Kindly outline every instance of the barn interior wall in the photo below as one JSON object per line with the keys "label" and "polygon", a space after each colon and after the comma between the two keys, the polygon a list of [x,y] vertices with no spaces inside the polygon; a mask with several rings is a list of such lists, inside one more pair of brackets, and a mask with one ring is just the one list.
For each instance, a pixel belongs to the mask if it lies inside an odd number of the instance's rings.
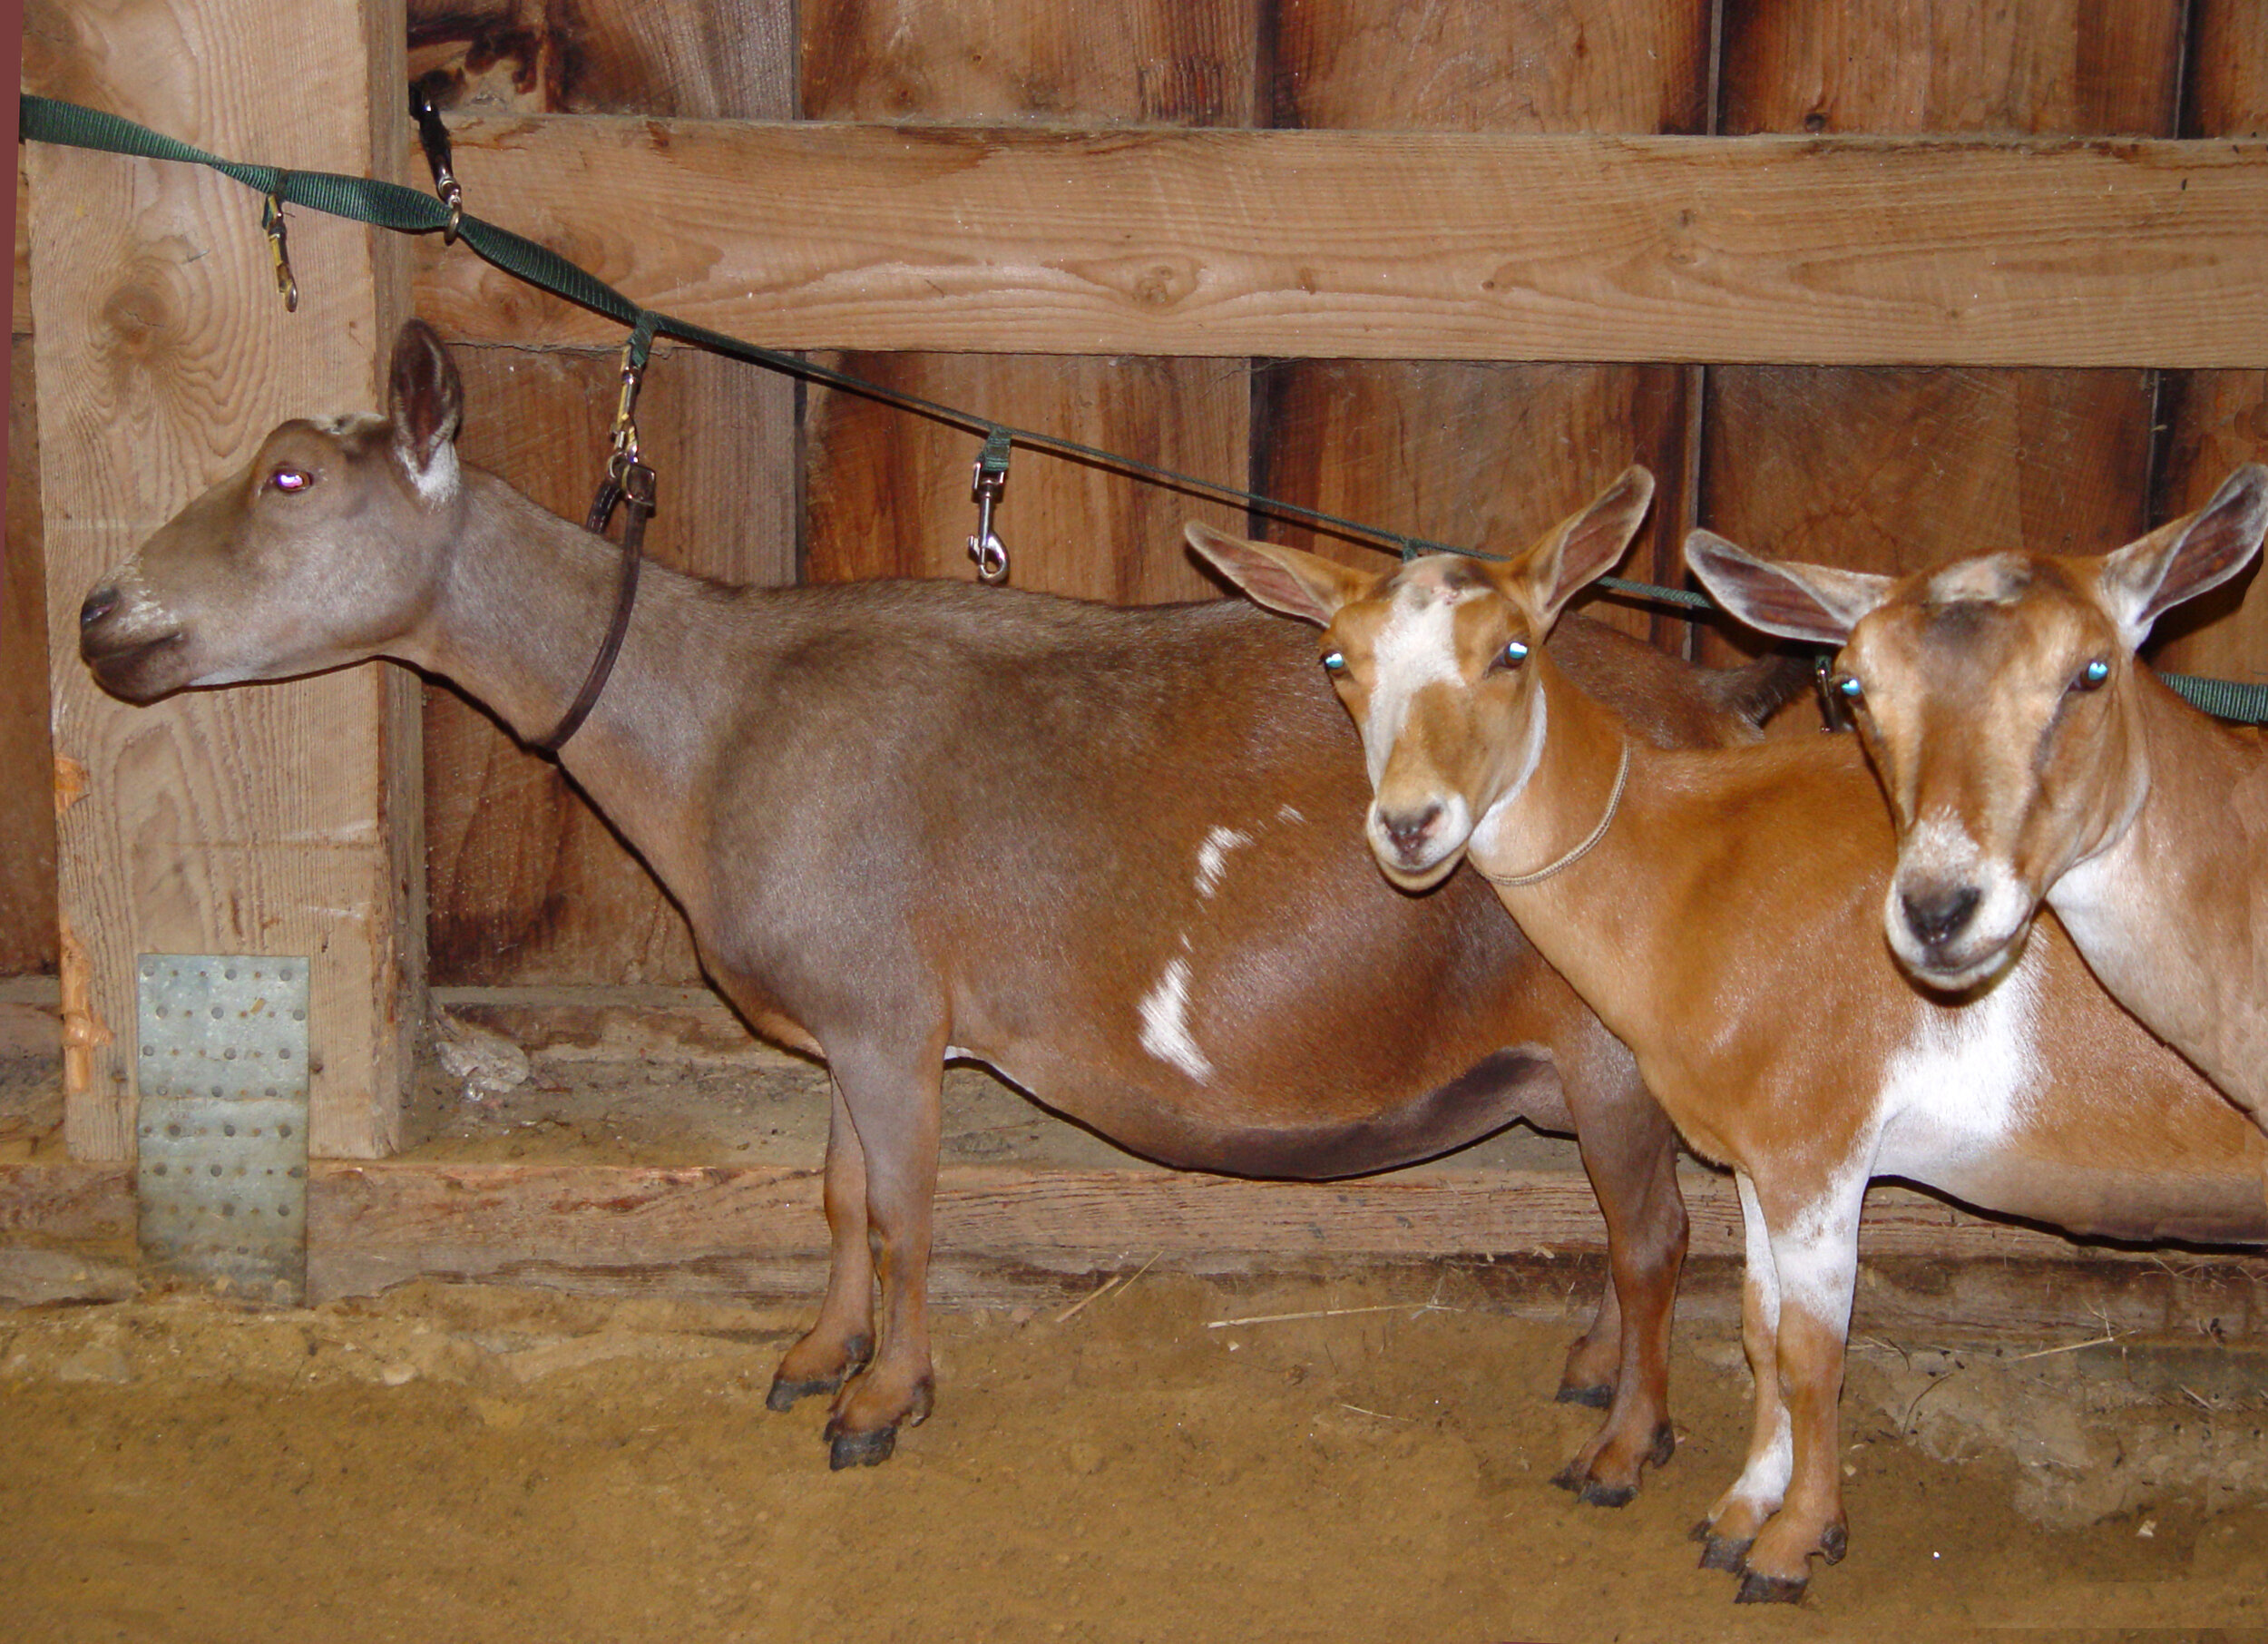
{"label": "barn interior wall", "polygon": [[[1012,0],[978,9],[884,0],[412,0],[409,64],[458,109],[700,118],[1542,132],[2253,135],[2268,125],[2268,21],[2246,0],[1866,0],[1804,6],[1725,0],[1149,0],[1083,8]],[[1656,470],[1663,501],[1629,573],[1675,581],[1682,530],[1699,522],[1752,544],[1879,571],[1973,548],[2102,546],[2203,500],[2231,465],[2268,444],[2268,377],[2263,373],[1526,365],[909,354],[849,356],[828,363],[1003,419],[1425,535],[1499,547],[1524,543],[1633,459]],[[969,436],[877,406],[686,350],[663,349],[650,375],[640,423],[664,488],[650,545],[661,563],[734,581],[967,574]],[[439,986],[692,986],[699,972],[682,919],[570,783],[452,691],[429,688],[424,710],[432,981]],[[0,978],[54,973],[54,839],[29,352],[20,297],[14,330],[7,563],[0,588]],[[1126,602],[1208,596],[1177,531],[1190,513],[1237,527],[1238,514],[1080,465],[1020,453],[1001,521],[1022,586]],[[464,450],[570,514],[588,496],[612,406],[613,359],[601,353],[488,346],[460,348],[471,403]],[[2162,660],[2201,671],[2268,676],[2268,601],[2254,578],[2165,640]],[[1673,651],[1691,644],[1686,624],[1632,606],[1601,612]],[[1740,641],[1710,627],[1697,651],[1729,657]]]}

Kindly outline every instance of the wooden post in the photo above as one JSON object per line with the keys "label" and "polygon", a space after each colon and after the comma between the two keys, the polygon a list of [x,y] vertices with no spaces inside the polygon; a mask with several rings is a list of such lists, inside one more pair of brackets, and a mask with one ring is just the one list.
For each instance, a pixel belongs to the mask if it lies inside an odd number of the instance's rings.
{"label": "wooden post", "polygon": [[[89,586],[184,503],[240,465],[278,420],[379,406],[386,349],[406,308],[407,259],[396,237],[295,209],[288,216],[299,309],[288,315],[279,298],[256,196],[211,171],[39,146],[30,155],[34,318],[59,820],[58,857],[67,1047],[66,1137],[75,1158],[113,1161],[134,1157],[134,956],[150,952],[305,954],[311,962],[309,1149],[318,1156],[375,1158],[397,1146],[424,982],[422,849],[415,680],[383,664],[308,681],[180,696],[150,709],[123,707],[98,690],[76,655],[76,613]],[[128,0],[103,7],[35,0],[27,24],[26,86],[130,116],[218,153],[297,168],[396,175],[406,146],[403,0]]]}

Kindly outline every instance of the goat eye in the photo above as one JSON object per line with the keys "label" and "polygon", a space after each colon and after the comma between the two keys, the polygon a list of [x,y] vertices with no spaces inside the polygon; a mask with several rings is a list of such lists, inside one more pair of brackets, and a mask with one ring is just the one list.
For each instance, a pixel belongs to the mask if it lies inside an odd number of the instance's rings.
{"label": "goat eye", "polygon": [[1855,702],[1862,699],[1864,692],[1861,681],[1854,676],[1845,674],[1832,681],[1832,688],[1847,701]]}
{"label": "goat eye", "polygon": [[289,494],[303,491],[312,484],[312,476],[303,471],[289,467],[279,467],[271,474],[268,482],[270,487],[279,492]]}
{"label": "goat eye", "polygon": [[1498,656],[1498,665],[1505,670],[1520,667],[1529,657],[1530,648],[1527,642],[1515,639],[1508,641]]}
{"label": "goat eye", "polygon": [[2101,687],[2109,678],[2111,668],[2107,660],[2095,659],[2087,663],[2073,680],[2069,689],[2074,691],[2092,691]]}
{"label": "goat eye", "polygon": [[1336,649],[1323,653],[1321,663],[1326,673],[1334,679],[1344,677],[1347,665],[1344,653]]}

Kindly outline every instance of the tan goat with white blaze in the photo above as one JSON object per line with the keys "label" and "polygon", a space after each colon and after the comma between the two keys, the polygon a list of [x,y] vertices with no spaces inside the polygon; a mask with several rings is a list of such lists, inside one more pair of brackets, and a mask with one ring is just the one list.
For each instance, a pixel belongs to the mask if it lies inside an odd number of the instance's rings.
{"label": "tan goat with white blaze", "polygon": [[1883,910],[1891,945],[1912,974],[1935,986],[1966,987],[2010,962],[2043,902],[2056,913],[2106,987],[2258,1120],[2268,1119],[2268,749],[2258,729],[2224,727],[2181,700],[2134,656],[2159,614],[2229,580],[2252,562],[2268,528],[2268,467],[2244,465],[2203,508],[2104,556],[1991,553],[1901,579],[1759,558],[1706,533],[1695,533],[1686,554],[1706,585],[1732,615],[1767,632],[1842,647],[1836,675],[1887,795],[1898,835],[1899,863]]}
{"label": "tan goat with white blaze", "polygon": [[1854,739],[1812,737],[1714,751],[1677,752],[1645,747],[1550,659],[1544,641],[1569,599],[1618,560],[1647,510],[1653,483],[1636,467],[1523,557],[1501,566],[1441,554],[1377,575],[1192,525],[1194,545],[1262,604],[1325,626],[1324,663],[1363,735],[1374,789],[1367,837],[1389,876],[1413,889],[1440,881],[1469,856],[1534,944],[1636,1054],[1647,1082],[1696,1150],[1735,1169],[1747,1233],[1743,1338],[1756,1384],[1755,1422],[1745,1467],[1701,1526],[1705,1564],[1743,1572],[1742,1600],[1799,1598],[1814,1552],[1839,1559],[1846,1542],[1836,1411],[1856,1271],[1858,1219],[1869,1178],[1897,1175],[1977,1205],[2103,1237],[2257,1243],[2268,1238],[2259,1174],[2268,1140],[2104,992],[2052,921],[2013,965],[1964,1005],[1925,995],[1893,965],[1876,912],[1895,858],[1892,829]]}

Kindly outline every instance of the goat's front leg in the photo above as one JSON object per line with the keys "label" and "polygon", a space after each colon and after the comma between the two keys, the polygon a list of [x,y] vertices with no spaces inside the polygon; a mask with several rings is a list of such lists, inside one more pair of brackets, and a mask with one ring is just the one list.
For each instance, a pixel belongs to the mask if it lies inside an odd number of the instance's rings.
{"label": "goat's front leg", "polygon": [[1778,1343],[1781,1299],[1772,1245],[1755,1185],[1745,1172],[1735,1172],[1744,1218],[1745,1260],[1742,1343],[1755,1385],[1755,1411],[1751,1442],[1742,1472],[1693,1532],[1704,1543],[1701,1566],[1739,1574],[1754,1540],[1782,1503],[1790,1476],[1792,1448],[1790,1416],[1780,1394]]}
{"label": "goat's front leg", "polygon": [[835,1393],[868,1361],[873,1350],[874,1268],[868,1242],[866,1165],[857,1130],[852,1121],[840,1082],[830,1071],[831,1116],[824,1179],[825,1209],[830,1234],[831,1257],[827,1286],[816,1323],[784,1355],[766,1399],[768,1409],[785,1412],[804,1396]]}
{"label": "goat's front leg", "polygon": [[891,1456],[899,1426],[917,1424],[930,1414],[934,1386],[926,1315],[926,1291],[941,1125],[942,1039],[938,1053],[907,1055],[862,1049],[829,1058],[847,1114],[856,1130],[865,1161],[865,1229],[880,1298],[873,1357],[845,1382],[836,1397],[826,1430],[832,1468],[878,1463]]}
{"label": "goat's front leg", "polygon": [[1839,1404],[1857,1264],[1857,1231],[1866,1178],[1862,1172],[1853,1182],[1832,1183],[1824,1196],[1794,1214],[1775,1217],[1771,1237],[1780,1301],[1777,1369],[1792,1429],[1792,1463],[1784,1500],[1748,1551],[1739,1601],[1795,1601],[1809,1580],[1809,1558],[1816,1552],[1833,1564],[1844,1555],[1848,1535],[1840,1471]]}
{"label": "goat's front leg", "polygon": [[[1675,1440],[1667,1414],[1667,1343],[1688,1224],[1676,1174],[1676,1134],[1631,1068],[1625,1097],[1604,1114],[1579,1113],[1579,1138],[1585,1165],[1607,1223],[1610,1279],[1591,1331],[1571,1349],[1559,1395],[1562,1401],[1607,1404],[1608,1414],[1598,1432],[1554,1480],[1590,1505],[1620,1506],[1634,1499],[1643,1465],[1664,1465],[1674,1454]],[[1589,1395],[1601,1372],[1611,1365],[1611,1378],[1596,1402]]]}

